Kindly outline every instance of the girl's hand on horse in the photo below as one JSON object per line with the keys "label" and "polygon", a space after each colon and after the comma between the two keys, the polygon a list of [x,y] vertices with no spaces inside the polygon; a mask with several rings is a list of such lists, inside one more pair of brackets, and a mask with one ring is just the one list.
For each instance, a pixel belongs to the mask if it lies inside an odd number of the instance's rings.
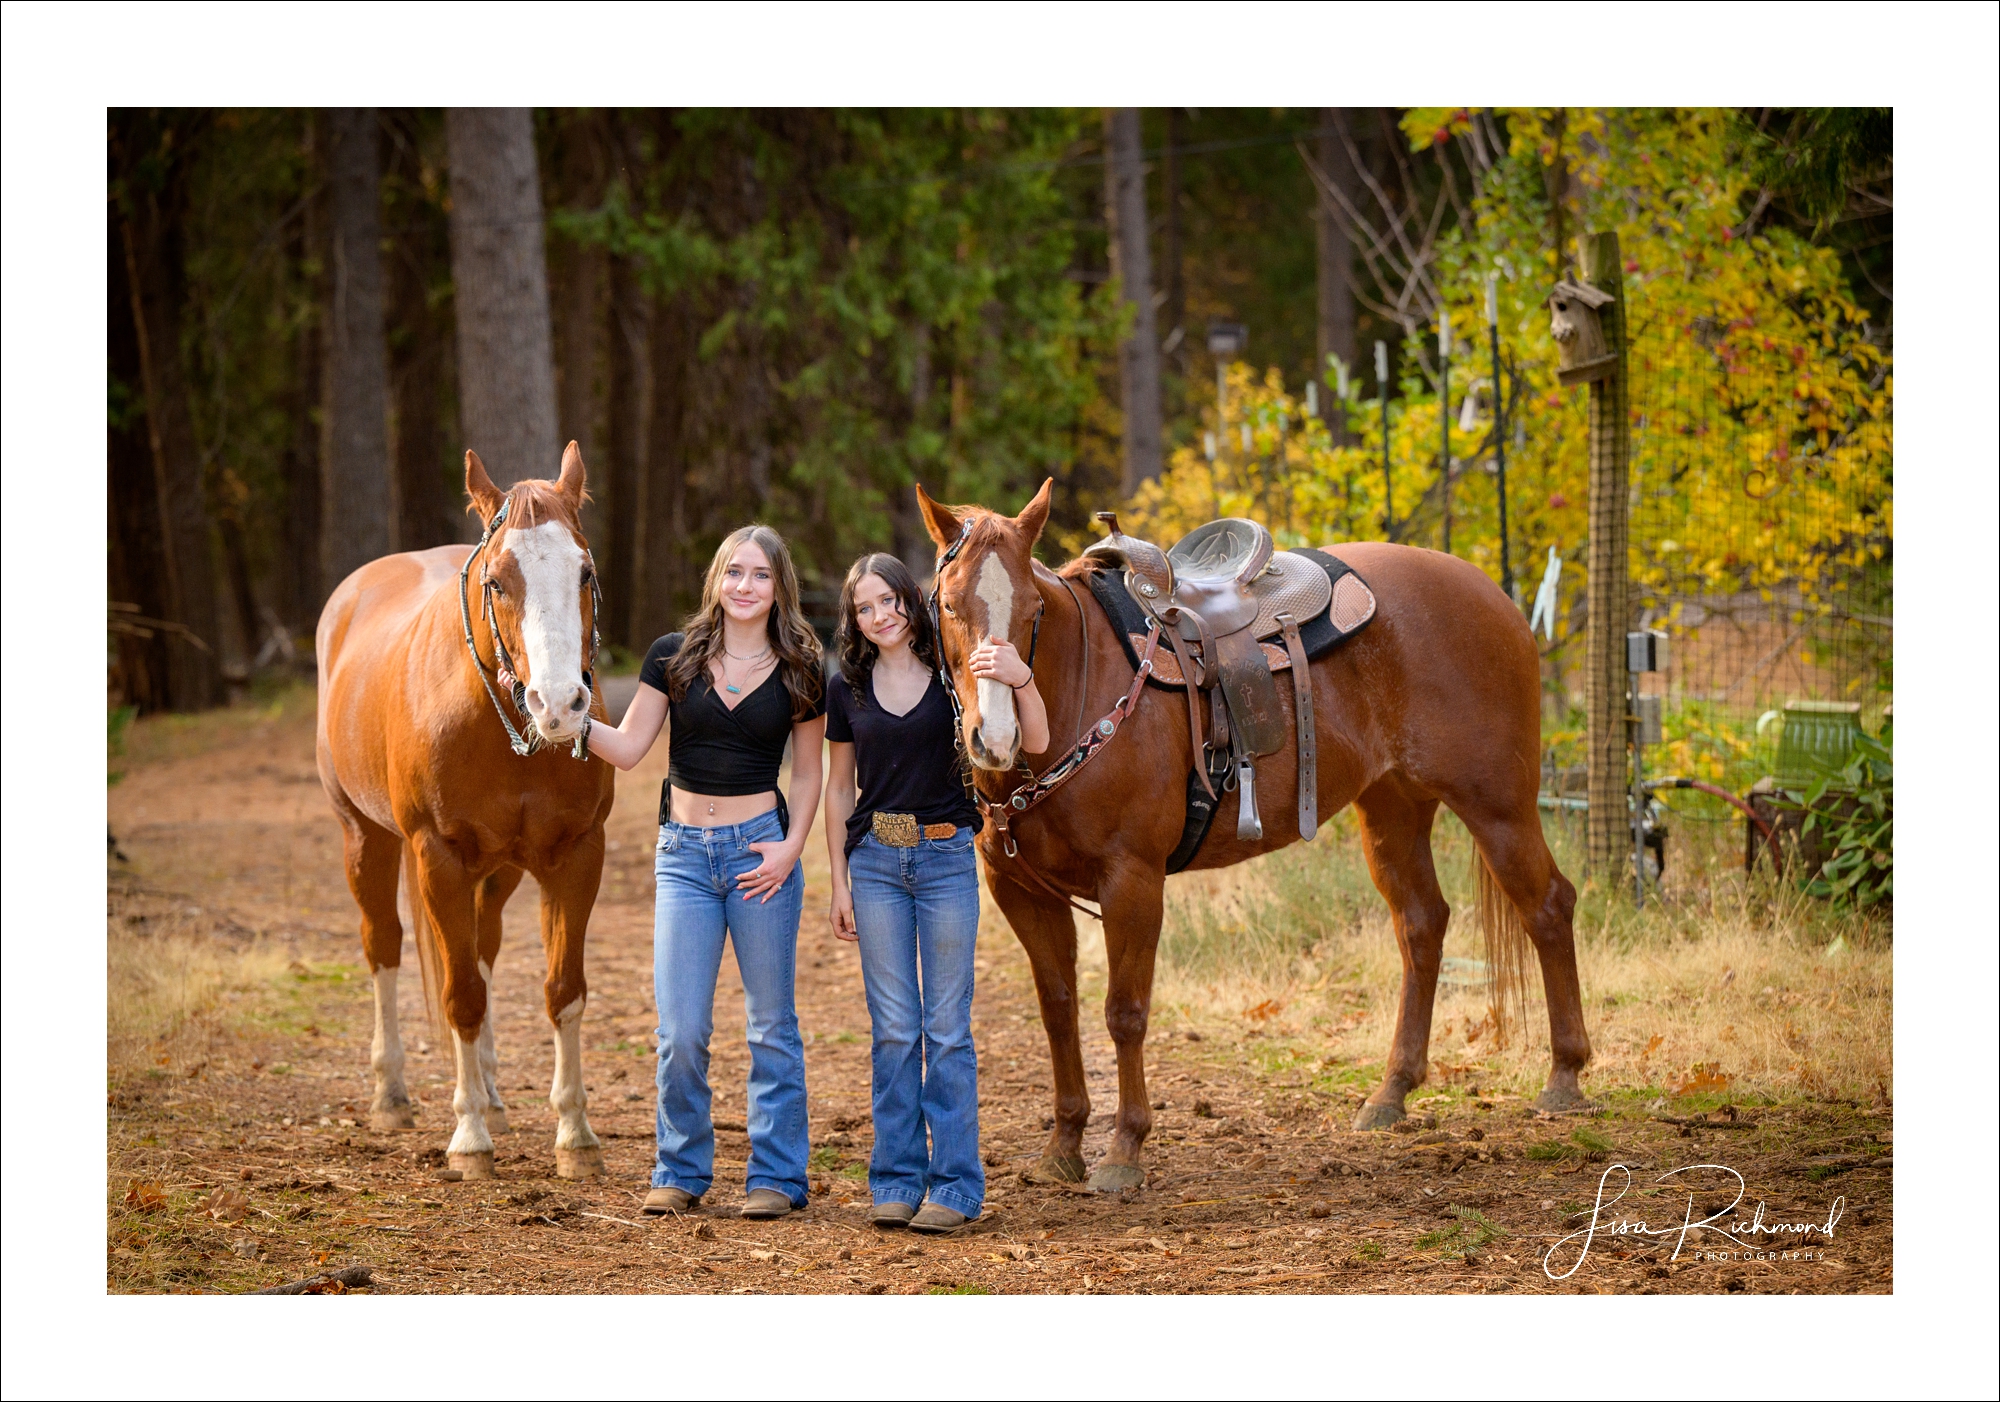
{"label": "girl's hand on horse", "polygon": [[976,679],[991,679],[1011,688],[1018,688],[1033,679],[1033,673],[1010,641],[990,638],[974,649],[969,660],[969,668]]}
{"label": "girl's hand on horse", "polygon": [[765,904],[782,887],[799,859],[798,847],[789,838],[778,841],[749,843],[749,850],[758,854],[762,860],[760,866],[737,877],[739,888],[746,901],[755,897]]}
{"label": "girl's hand on horse", "polygon": [[830,912],[830,922],[834,936],[840,940],[848,942],[859,942],[851,893],[840,888],[841,884],[837,882]]}

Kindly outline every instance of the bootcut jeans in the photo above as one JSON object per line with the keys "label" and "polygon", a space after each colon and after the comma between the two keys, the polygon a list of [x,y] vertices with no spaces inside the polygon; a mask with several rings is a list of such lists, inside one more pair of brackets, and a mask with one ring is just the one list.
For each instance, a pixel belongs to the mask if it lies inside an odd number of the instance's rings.
{"label": "bootcut jeans", "polygon": [[953,836],[906,848],[887,846],[869,832],[849,856],[852,897],[872,1033],[872,1099],[874,1139],[869,1178],[873,1200],[920,1204],[924,1199],[975,1218],[981,1211],[985,1183],[979,1148],[976,1055],[970,1025],[979,906],[977,865],[971,827],[959,827]]}
{"label": "bootcut jeans", "polygon": [[715,1142],[707,1071],[716,987],[725,935],[732,943],[744,990],[751,1063],[748,1090],[746,1191],[773,1188],[799,1207],[807,1202],[809,1141],[803,1049],[794,998],[797,938],[803,898],[803,875],[797,864],[769,902],[744,897],[735,880],[762,862],[749,843],[779,841],[783,835],[775,810],[740,824],[708,828],[670,822],[661,826],[656,852],[655,995],[658,1012],[656,1132],[657,1156],[651,1179],[653,1187],[677,1187],[699,1197],[712,1185]]}

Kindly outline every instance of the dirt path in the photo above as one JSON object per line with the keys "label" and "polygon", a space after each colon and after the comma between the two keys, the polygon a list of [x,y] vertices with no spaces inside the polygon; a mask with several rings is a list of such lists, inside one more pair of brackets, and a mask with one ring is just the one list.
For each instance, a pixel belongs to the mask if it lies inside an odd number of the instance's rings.
{"label": "dirt path", "polygon": [[[419,1129],[386,1135],[365,1129],[370,1001],[332,820],[312,769],[310,693],[295,693],[275,719],[160,723],[111,797],[111,820],[130,864],[111,863],[108,930],[115,950],[213,947],[247,972],[179,1032],[142,1045],[115,1039],[109,1087],[108,1285],[113,1291],[252,1290],[356,1262],[374,1267],[377,1288],[402,1292],[1880,1292],[1891,1288],[1891,1122],[1886,1108],[1803,1103],[1672,1126],[1646,1105],[1557,1120],[1473,1087],[1419,1099],[1411,1134],[1347,1133],[1356,1098],[1284,1058],[1248,1026],[1155,1028],[1149,1061],[1157,1110],[1147,1187],[1119,1198],[1021,1181],[1047,1135],[1049,1064],[1023,954],[996,914],[983,931],[974,1014],[990,1192],[987,1216],[955,1237],[923,1240],[867,1227],[868,1027],[856,956],[825,933],[825,857],[814,833],[799,970],[816,1172],[810,1207],[776,1224],[739,1220],[746,1065],[740,985],[725,959],[714,1043],[718,1160],[716,1188],[690,1218],[653,1221],[638,1215],[652,1153],[651,836],[661,764],[621,779],[607,872],[590,937],[585,1042],[591,1120],[604,1141],[611,1177],[579,1185],[554,1178],[551,1043],[542,1010],[533,882],[512,901],[496,979],[497,1035],[512,1131],[498,1141],[498,1181],[449,1184],[436,1176],[450,1128],[450,1060],[428,1036],[412,958],[401,996]],[[1676,1164],[1725,1163],[1745,1178],[1744,1216],[1763,1201],[1763,1224],[1838,1220],[1832,1244],[1782,1233],[1695,1234],[1674,1258],[1675,1240],[1600,1234],[1568,1279],[1550,1279],[1543,1253],[1587,1220],[1601,1174],[1630,1164],[1637,1192],[1607,1216],[1682,1222],[1686,1194],[1655,1177]],[[1102,1155],[1116,1092],[1109,1042],[1093,1017],[1085,1045],[1094,1110],[1085,1157]],[[1694,1175],[1697,1221],[1731,1201],[1721,1174]],[[1558,1273],[1576,1259],[1580,1239],[1555,1256]]]}

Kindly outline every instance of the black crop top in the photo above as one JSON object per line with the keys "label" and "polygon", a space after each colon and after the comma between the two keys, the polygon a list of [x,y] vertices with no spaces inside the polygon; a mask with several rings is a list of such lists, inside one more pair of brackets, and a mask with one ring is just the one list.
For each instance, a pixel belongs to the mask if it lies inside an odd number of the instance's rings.
{"label": "black crop top", "polygon": [[911,813],[923,824],[946,822],[979,830],[982,822],[962,779],[954,733],[954,717],[940,681],[934,677],[916,704],[901,717],[886,711],[874,695],[871,674],[866,705],[860,705],[842,673],[836,672],[827,684],[828,741],[855,744],[857,804],[848,822],[845,847],[849,855],[869,831],[875,811]]}
{"label": "black crop top", "polygon": [[[668,696],[671,722],[669,784],[680,791],[717,796],[745,795],[776,791],[784,749],[793,727],[792,698],[781,677],[782,663],[731,710],[722,703],[706,673],[691,683],[681,701],[672,701],[667,678],[668,663],[679,652],[685,636],[678,632],[659,638],[650,648],[640,670],[640,681]],[[825,714],[823,694],[806,719]]]}

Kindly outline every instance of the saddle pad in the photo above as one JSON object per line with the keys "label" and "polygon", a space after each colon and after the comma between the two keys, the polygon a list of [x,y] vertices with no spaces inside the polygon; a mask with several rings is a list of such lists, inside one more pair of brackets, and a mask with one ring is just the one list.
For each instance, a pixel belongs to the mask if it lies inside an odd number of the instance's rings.
{"label": "saddle pad", "polygon": [[[1311,548],[1301,548],[1286,555],[1308,561],[1324,572],[1331,597],[1315,615],[1301,622],[1301,637],[1309,661],[1319,659],[1372,620],[1376,609],[1375,597],[1360,576],[1334,554]],[[1086,576],[1093,594],[1120,635],[1130,665],[1136,670],[1148,627],[1148,619],[1124,587],[1121,571],[1097,568]],[[1146,685],[1164,690],[1180,690],[1184,685],[1176,659],[1164,645],[1155,655],[1155,670]],[[1261,644],[1275,672],[1291,665],[1282,645]]]}

